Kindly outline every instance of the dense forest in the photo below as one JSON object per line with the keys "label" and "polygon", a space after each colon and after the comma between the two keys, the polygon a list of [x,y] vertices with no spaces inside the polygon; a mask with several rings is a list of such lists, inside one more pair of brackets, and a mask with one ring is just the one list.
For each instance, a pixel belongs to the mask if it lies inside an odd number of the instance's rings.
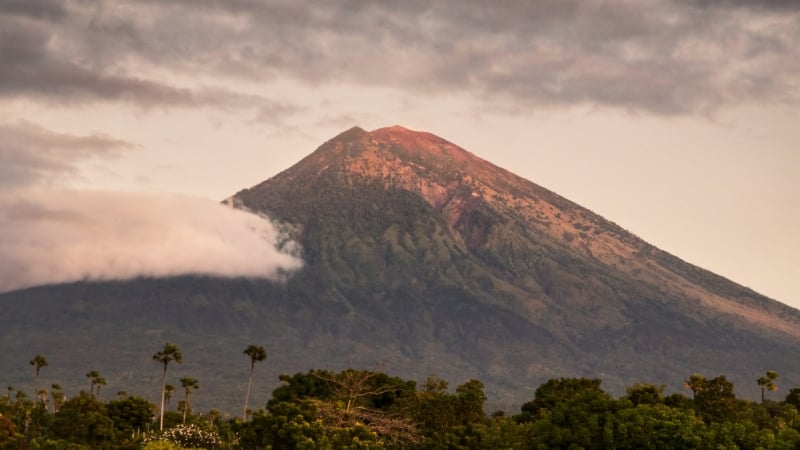
{"label": "dense forest", "polygon": [[[541,384],[515,414],[484,411],[486,399],[481,380],[471,380],[450,390],[446,380],[431,377],[420,384],[392,376],[375,369],[316,370],[279,377],[283,384],[274,390],[269,403],[250,410],[247,403],[256,365],[268,357],[263,347],[250,345],[244,351],[251,365],[240,417],[230,417],[217,411],[195,411],[191,404],[192,394],[201,387],[199,380],[181,377],[179,389],[169,383],[169,366],[183,361],[179,347],[168,343],[152,357],[163,369],[160,405],[124,392],[100,395],[106,380],[94,369],[86,374],[89,390],[68,399],[57,383],[45,388],[37,386],[31,394],[9,386],[0,400],[0,449],[72,450],[89,449],[398,449],[568,449],[792,449],[800,447],[800,388],[792,388],[781,402],[774,399],[779,375],[771,370],[754,380],[763,392],[760,403],[736,398],[733,385],[723,374],[712,378],[697,374],[687,376],[685,393],[664,393],[664,387],[645,383],[629,386],[625,395],[615,399],[601,388],[600,378],[556,378]],[[43,355],[30,359],[35,381],[48,364]]]}

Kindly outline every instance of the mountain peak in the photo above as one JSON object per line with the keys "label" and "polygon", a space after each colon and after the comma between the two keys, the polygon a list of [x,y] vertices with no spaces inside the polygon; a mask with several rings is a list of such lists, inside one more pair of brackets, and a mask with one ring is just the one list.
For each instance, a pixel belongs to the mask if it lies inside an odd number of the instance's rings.
{"label": "mountain peak", "polygon": [[[800,313],[660,250],[596,214],[532,182],[499,167],[438,136],[396,125],[368,132],[355,127],[330,140],[283,174],[236,195],[243,205],[291,224],[305,252],[307,268],[291,282],[310,299],[324,299],[323,306],[342,313],[332,323],[354,320],[348,330],[373,345],[384,336],[388,347],[414,361],[449,359],[450,366],[477,367],[496,383],[512,385],[531,376],[554,376],[569,373],[605,374],[618,387],[636,377],[680,381],[687,374],[708,369],[749,377],[764,366],[767,352],[779,359],[779,348],[793,348],[800,340]],[[381,323],[369,332],[356,325],[363,315],[365,323]],[[746,358],[757,353],[762,360]]]}
{"label": "mountain peak", "polygon": [[464,162],[478,159],[469,152],[446,140],[429,132],[419,131],[414,130],[398,125],[389,127],[379,128],[369,133],[371,138],[385,145],[401,149],[408,154],[419,156],[429,155],[447,159],[453,162]]}

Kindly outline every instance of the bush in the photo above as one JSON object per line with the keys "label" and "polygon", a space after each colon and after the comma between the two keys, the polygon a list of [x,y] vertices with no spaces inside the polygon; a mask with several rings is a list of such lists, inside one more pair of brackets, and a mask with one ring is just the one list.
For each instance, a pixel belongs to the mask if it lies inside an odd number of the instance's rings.
{"label": "bush", "polygon": [[[174,448],[196,448],[209,450],[213,450],[219,448],[221,441],[218,435],[214,432],[205,431],[196,425],[192,424],[190,425],[180,425],[166,430],[162,432],[146,436],[144,440],[145,444],[145,449],[151,450],[160,449],[168,450]],[[160,447],[165,444],[177,444],[177,447]]]}

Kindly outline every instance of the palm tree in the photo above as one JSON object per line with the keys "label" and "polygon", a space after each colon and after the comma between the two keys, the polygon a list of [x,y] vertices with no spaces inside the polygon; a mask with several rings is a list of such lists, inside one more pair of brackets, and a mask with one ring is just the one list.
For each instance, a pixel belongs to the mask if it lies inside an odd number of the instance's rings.
{"label": "palm tree", "polygon": [[249,356],[251,364],[247,388],[244,404],[243,416],[243,420],[247,421],[247,407],[251,388],[255,363],[266,360],[267,358],[267,352],[262,346],[249,345],[243,352],[245,355]]}
{"label": "palm tree", "polygon": [[41,403],[41,407],[46,411],[48,410],[48,401],[49,403],[48,395],[48,391],[45,389],[40,389],[36,392],[39,398]]}
{"label": "palm tree", "polygon": [[765,400],[765,390],[774,391],[778,388],[774,381],[780,377],[777,372],[768,370],[764,376],[757,379],[757,383],[761,389],[761,400],[763,404]]}
{"label": "palm tree", "polygon": [[98,371],[94,370],[89,371],[91,372],[86,373],[86,377],[90,379],[90,394],[99,398],[101,386],[105,386],[106,382],[105,378],[101,377]]}
{"label": "palm tree", "polygon": [[38,378],[41,367],[49,366],[47,360],[43,355],[37,354],[33,359],[29,361],[30,365],[34,366],[35,370],[35,391],[38,391]]}
{"label": "palm tree", "polygon": [[165,389],[165,406],[168,411],[169,407],[169,404],[172,397],[176,389],[173,385],[169,384],[166,384]]}
{"label": "palm tree", "polygon": [[54,413],[57,413],[60,407],[66,400],[65,396],[60,385],[58,384],[51,384],[51,396],[53,400]]}
{"label": "palm tree", "polygon": [[94,395],[95,391],[95,386],[97,383],[97,379],[101,377],[100,376],[99,373],[95,370],[91,370],[90,372],[86,373],[86,377],[90,380],[90,394]]}
{"label": "palm tree", "polygon": [[103,377],[98,377],[95,381],[96,391],[96,397],[100,399],[100,391],[101,387],[106,385],[106,379]]}
{"label": "palm tree", "polygon": [[181,385],[185,391],[185,396],[183,412],[183,423],[185,423],[187,413],[191,408],[189,400],[190,395],[192,389],[199,389],[198,380],[188,377],[184,377],[180,379]]}
{"label": "palm tree", "polygon": [[166,387],[167,369],[169,362],[174,361],[179,364],[182,363],[182,355],[180,349],[175,345],[167,342],[162,350],[152,355],[153,360],[162,364],[163,366],[163,376],[161,394],[160,423],[160,430],[163,430],[163,426],[165,403]]}

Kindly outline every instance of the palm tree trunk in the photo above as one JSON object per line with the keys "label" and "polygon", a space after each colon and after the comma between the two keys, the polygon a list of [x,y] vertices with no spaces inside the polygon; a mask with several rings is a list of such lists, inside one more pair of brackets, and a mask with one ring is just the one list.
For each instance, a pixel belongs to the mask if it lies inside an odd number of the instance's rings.
{"label": "palm tree trunk", "polygon": [[243,414],[243,421],[247,422],[247,409],[249,397],[252,381],[255,361],[251,361],[251,368],[248,380],[248,384],[245,398]]}
{"label": "palm tree trunk", "polygon": [[164,412],[165,404],[165,392],[166,384],[167,366],[166,362],[164,365],[164,369],[162,385],[161,396],[160,421],[160,431],[163,431]]}
{"label": "palm tree trunk", "polygon": [[189,398],[188,393],[185,397],[183,409],[183,414],[182,423],[185,424],[185,421],[187,413],[189,407],[188,398]]}

